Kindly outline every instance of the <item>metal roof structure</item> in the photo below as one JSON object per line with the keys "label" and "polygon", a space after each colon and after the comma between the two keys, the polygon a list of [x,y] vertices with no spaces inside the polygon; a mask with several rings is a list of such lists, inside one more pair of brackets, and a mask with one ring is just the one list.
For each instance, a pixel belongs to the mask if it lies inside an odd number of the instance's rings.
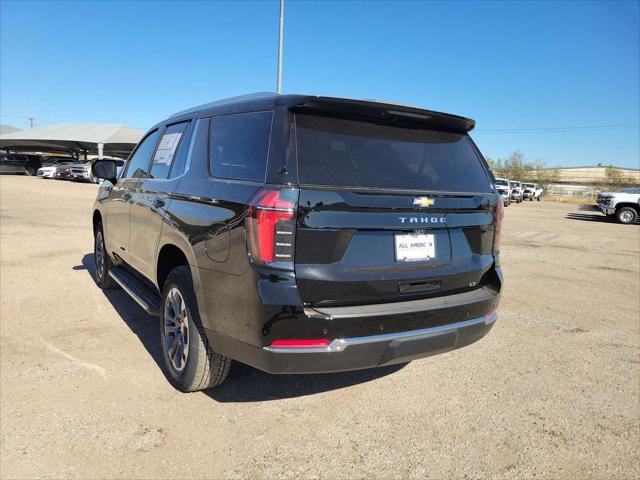
{"label": "metal roof structure", "polygon": [[120,157],[127,157],[142,137],[143,131],[120,124],[59,124],[34,129],[9,133],[0,135],[0,149],[15,151],[43,151],[106,155]]}
{"label": "metal roof structure", "polygon": [[20,129],[15,127],[11,125],[4,124],[0,124],[0,135],[2,135],[6,134],[20,131]]}

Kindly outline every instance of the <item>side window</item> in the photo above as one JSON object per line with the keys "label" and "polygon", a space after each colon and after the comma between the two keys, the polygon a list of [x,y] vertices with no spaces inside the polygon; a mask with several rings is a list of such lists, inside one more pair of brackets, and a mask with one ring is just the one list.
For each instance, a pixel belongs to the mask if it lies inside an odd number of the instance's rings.
{"label": "side window", "polygon": [[188,123],[189,122],[183,122],[171,125],[166,128],[161,138],[153,158],[150,174],[150,178],[161,179],[167,179],[174,159],[178,150],[178,146],[182,143],[181,139]]}
{"label": "side window", "polygon": [[183,174],[186,171],[188,154],[194,129],[195,122],[192,121],[188,123],[184,132],[175,157],[170,170],[169,178],[175,178]]}
{"label": "side window", "polygon": [[160,131],[156,130],[147,136],[138,146],[132,157],[129,159],[125,173],[122,178],[145,178],[148,174],[147,170],[160,133]]}
{"label": "side window", "polygon": [[211,119],[211,138],[210,163],[211,173],[216,177],[247,180],[264,181],[269,144],[273,111],[218,116]]}

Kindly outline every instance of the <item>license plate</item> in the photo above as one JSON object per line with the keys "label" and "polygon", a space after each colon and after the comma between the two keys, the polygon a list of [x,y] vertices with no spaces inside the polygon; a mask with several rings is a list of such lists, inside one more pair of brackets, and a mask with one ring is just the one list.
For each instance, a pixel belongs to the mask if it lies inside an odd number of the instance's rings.
{"label": "license plate", "polygon": [[411,262],[429,260],[435,258],[435,239],[433,234],[395,234],[395,257],[397,262]]}

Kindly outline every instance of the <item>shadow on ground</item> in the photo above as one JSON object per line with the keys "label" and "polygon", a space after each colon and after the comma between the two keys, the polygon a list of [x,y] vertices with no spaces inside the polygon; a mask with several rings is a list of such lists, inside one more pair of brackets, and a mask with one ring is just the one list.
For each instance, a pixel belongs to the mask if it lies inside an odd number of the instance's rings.
{"label": "shadow on ground", "polygon": [[571,212],[567,214],[565,218],[573,220],[578,220],[594,222],[611,223],[617,223],[614,217],[608,217],[601,213],[588,214]]}
{"label": "shadow on ground", "polygon": [[599,208],[597,205],[591,204],[586,204],[582,205],[580,205],[579,204],[578,209],[582,211],[587,211],[600,212]]}
{"label": "shadow on ground", "polygon": [[[619,223],[615,217],[609,217],[601,213],[587,214],[571,212],[567,214],[565,218],[573,220],[577,220],[593,222],[610,223]],[[640,220],[636,220],[633,224],[640,225]]]}
{"label": "shadow on ground", "polygon": [[[234,361],[228,378],[220,387],[201,392],[215,400],[221,402],[257,402],[304,396],[342,388],[374,380],[393,373],[403,368],[407,363],[359,371],[308,375],[272,375]],[[166,377],[160,344],[158,320],[145,312],[121,288],[103,291],[103,293],[126,324],[137,337]],[[86,270],[95,282],[95,269],[94,254],[83,255],[81,264],[73,267],[74,270]]]}

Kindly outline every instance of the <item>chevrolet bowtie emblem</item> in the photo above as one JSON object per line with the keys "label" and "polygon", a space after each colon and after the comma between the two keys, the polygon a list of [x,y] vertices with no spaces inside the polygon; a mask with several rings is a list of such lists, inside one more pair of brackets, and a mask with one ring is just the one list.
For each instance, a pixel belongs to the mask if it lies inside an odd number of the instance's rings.
{"label": "chevrolet bowtie emblem", "polygon": [[434,204],[434,200],[428,197],[416,197],[415,199],[414,197],[413,205],[416,206],[424,207],[428,207]]}

